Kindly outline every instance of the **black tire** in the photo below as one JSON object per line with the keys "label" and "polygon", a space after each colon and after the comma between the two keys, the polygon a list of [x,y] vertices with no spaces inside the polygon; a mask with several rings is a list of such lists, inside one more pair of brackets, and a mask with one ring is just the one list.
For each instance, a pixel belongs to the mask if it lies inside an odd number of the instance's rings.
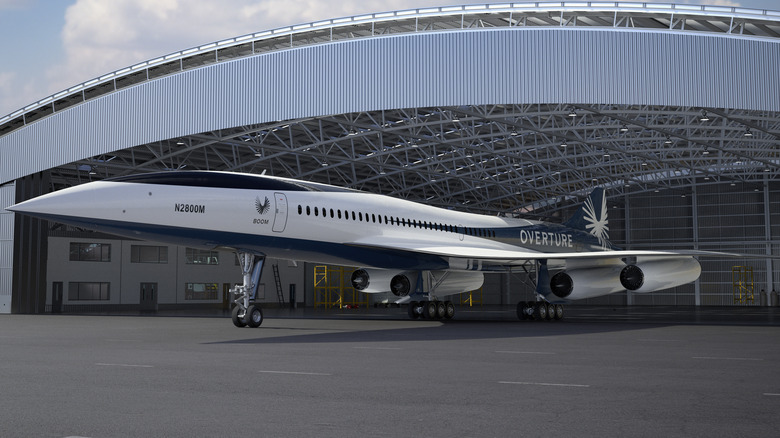
{"label": "black tire", "polygon": [[526,305],[524,301],[520,301],[517,305],[517,310],[516,308],[518,319],[522,320],[526,320],[528,315],[525,313]]}
{"label": "black tire", "polygon": [[424,301],[423,304],[423,316],[427,319],[435,319],[436,315],[436,306],[435,302],[431,301]]}
{"label": "black tire", "polygon": [[231,314],[232,319],[233,323],[236,327],[242,328],[246,326],[246,324],[243,319],[239,315],[241,309],[239,306],[235,306],[232,311]]}
{"label": "black tire", "polygon": [[559,320],[563,319],[564,315],[564,309],[563,305],[559,304],[557,304],[553,307],[555,307],[554,320]]}
{"label": "black tire", "polygon": [[255,305],[250,305],[247,309],[244,319],[245,324],[251,328],[257,328],[262,324],[263,320],[263,314],[261,309]]}
{"label": "black tire", "polygon": [[527,319],[532,321],[536,319],[537,319],[535,315],[536,315],[535,308],[536,303],[535,302],[527,301],[529,302],[524,302],[524,303],[526,307],[526,312],[530,311],[531,312],[525,314]]}
{"label": "black tire", "polygon": [[538,302],[534,304],[534,315],[535,319],[540,320],[546,320],[547,318],[547,307],[546,303],[542,302]]}
{"label": "black tire", "polygon": [[554,318],[555,310],[555,306],[552,304],[546,303],[546,314],[545,319],[549,321],[553,319]]}
{"label": "black tire", "polygon": [[418,306],[418,302],[414,301],[410,301],[408,306],[408,315],[410,319],[418,319],[420,315],[417,313],[416,309]]}
{"label": "black tire", "polygon": [[445,303],[440,301],[436,301],[436,319],[444,319],[446,316],[447,309]]}
{"label": "black tire", "polygon": [[448,320],[454,319],[453,318],[455,314],[455,308],[454,304],[450,301],[447,301],[444,303],[445,307],[445,313],[444,318]]}

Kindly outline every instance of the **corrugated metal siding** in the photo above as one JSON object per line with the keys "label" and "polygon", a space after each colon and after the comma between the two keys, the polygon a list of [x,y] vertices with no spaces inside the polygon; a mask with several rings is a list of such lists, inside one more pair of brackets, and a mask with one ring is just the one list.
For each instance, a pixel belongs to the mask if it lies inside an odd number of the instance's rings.
{"label": "corrugated metal siding", "polygon": [[153,141],[239,125],[348,112],[410,107],[496,103],[602,103],[695,106],[780,111],[780,76],[777,72],[780,50],[779,42],[730,36],[641,31],[626,29],[555,28],[491,29],[403,35],[331,43],[265,54],[207,66],[132,86],[56,114],[0,138],[0,183],[76,160]]}

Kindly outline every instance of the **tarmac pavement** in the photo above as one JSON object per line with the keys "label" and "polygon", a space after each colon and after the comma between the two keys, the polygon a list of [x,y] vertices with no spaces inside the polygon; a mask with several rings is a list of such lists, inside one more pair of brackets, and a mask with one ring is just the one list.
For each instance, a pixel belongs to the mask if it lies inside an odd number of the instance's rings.
{"label": "tarmac pavement", "polygon": [[780,317],[773,308],[620,308],[572,306],[561,322],[522,322],[513,317],[513,309],[460,309],[456,320],[445,322],[405,319],[405,309],[360,309],[356,311],[266,310],[266,319],[260,329],[235,328],[227,317],[193,316],[0,315],[0,437],[273,436],[361,437],[368,436],[528,436],[533,437],[582,436],[689,437],[777,436],[780,425]]}

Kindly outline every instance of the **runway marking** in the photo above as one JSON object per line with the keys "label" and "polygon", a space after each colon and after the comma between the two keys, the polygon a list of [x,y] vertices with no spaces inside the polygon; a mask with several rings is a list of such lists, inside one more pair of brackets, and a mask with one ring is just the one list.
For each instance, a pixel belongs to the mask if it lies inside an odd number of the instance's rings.
{"label": "runway marking", "polygon": [[543,386],[566,387],[574,387],[589,388],[591,385],[573,384],[550,383],[536,382],[525,382],[503,381],[497,382],[501,384],[524,385]]}
{"label": "runway marking", "polygon": [[759,358],[751,358],[729,357],[693,357],[693,359],[712,360],[717,360],[740,361],[762,361],[765,359]]}
{"label": "runway marking", "polygon": [[151,365],[129,364],[107,363],[97,363],[94,365],[101,366],[106,366],[123,367],[127,367],[146,368],[153,368],[153,366]]}
{"label": "runway marking", "polygon": [[780,397],[780,393],[765,393],[762,395],[767,396],[773,396],[773,397],[775,396]]}
{"label": "runway marking", "polygon": [[497,351],[494,353],[505,354],[522,354],[543,355],[554,355],[557,353],[551,352],[546,352],[524,351]]}
{"label": "runway marking", "polygon": [[354,349],[373,350],[402,350],[402,348],[398,347],[362,347],[357,346],[352,348]]}
{"label": "runway marking", "polygon": [[322,376],[331,376],[332,374],[325,373],[307,372],[280,371],[270,370],[260,370],[259,373],[272,374],[298,375]]}
{"label": "runway marking", "polygon": [[673,339],[638,339],[638,341],[647,342],[682,342],[681,340]]}

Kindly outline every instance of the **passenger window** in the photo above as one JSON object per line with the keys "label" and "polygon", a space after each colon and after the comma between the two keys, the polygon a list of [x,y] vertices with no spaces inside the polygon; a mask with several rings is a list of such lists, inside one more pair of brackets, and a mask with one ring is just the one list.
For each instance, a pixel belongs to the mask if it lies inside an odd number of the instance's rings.
{"label": "passenger window", "polygon": [[314,215],[317,216],[318,216],[318,207],[314,207]]}
{"label": "passenger window", "polygon": [[298,214],[301,215],[302,215],[302,206],[300,205],[298,205]]}
{"label": "passenger window", "polygon": [[306,208],[306,212],[307,216],[310,216],[311,215],[311,211],[310,206],[307,206]]}

